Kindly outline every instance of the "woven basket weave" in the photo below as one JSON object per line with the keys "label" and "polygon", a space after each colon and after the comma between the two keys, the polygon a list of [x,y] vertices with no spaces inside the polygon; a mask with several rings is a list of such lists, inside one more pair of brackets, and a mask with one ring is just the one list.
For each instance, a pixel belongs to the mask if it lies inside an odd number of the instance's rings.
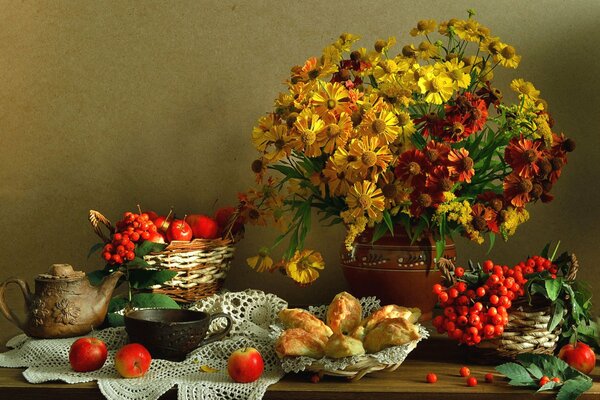
{"label": "woven basket weave", "polygon": [[[488,361],[501,359],[514,359],[521,353],[548,354],[554,354],[562,329],[560,323],[551,333],[547,328],[552,316],[552,304],[545,299],[541,299],[534,295],[531,306],[525,299],[516,300],[509,311],[509,320],[502,335],[497,338],[484,340],[470,349],[470,358],[476,361],[484,363]],[[438,264],[445,280],[451,284],[455,281],[453,262],[442,258]],[[572,254],[567,279],[574,280],[578,271],[579,266],[575,255]]]}
{"label": "woven basket weave", "polygon": [[[228,272],[233,258],[235,241],[231,233],[231,228],[237,216],[237,211],[225,230],[227,233],[225,238],[209,239],[195,239],[189,242],[173,241],[162,251],[144,256],[145,261],[154,269],[163,269],[178,272],[174,278],[159,285],[155,285],[146,290],[155,293],[166,294],[179,303],[191,303],[214,294],[220,290]],[[110,242],[110,237],[104,234],[102,226],[106,227],[112,235],[116,230],[107,218],[97,211],[90,210],[89,219],[93,229],[105,243]]]}

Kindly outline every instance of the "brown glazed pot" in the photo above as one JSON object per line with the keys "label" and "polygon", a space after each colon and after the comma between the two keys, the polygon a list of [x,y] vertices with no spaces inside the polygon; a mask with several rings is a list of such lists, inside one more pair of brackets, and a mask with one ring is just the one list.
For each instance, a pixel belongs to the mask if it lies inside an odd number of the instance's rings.
{"label": "brown glazed pot", "polygon": [[[412,244],[403,227],[395,226],[394,236],[389,232],[372,244],[373,229],[368,229],[356,238],[349,252],[343,245],[341,253],[341,265],[343,273],[352,293],[358,297],[375,296],[381,300],[382,305],[395,304],[410,307],[418,307],[422,312],[421,321],[432,319],[432,312],[437,300],[436,296],[432,292],[432,286],[441,281],[441,272],[435,268],[436,249],[435,242],[430,234],[424,234],[422,238]],[[456,261],[456,251],[454,242],[448,237],[443,257]]]}

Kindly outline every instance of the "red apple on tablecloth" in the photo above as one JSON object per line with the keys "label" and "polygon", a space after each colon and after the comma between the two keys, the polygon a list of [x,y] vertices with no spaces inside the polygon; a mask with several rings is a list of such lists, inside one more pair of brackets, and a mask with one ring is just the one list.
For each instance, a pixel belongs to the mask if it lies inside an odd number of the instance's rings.
{"label": "red apple on tablecloth", "polygon": [[558,357],[574,368],[585,374],[589,374],[595,367],[596,357],[592,348],[581,342],[576,342],[576,345],[568,344],[562,347],[559,352]]}
{"label": "red apple on tablecloth", "polygon": [[250,347],[246,348],[238,349],[231,354],[228,361],[228,372],[230,376],[235,382],[242,383],[247,383],[255,381],[261,376],[264,370],[264,362],[260,353],[257,349]]}
{"label": "red apple on tablecloth", "polygon": [[115,356],[115,368],[120,375],[125,378],[135,378],[143,376],[150,368],[152,358],[148,350],[143,345],[136,343],[132,343],[124,346],[118,350]]}
{"label": "red apple on tablecloth", "polygon": [[69,361],[73,370],[77,372],[87,372],[100,369],[104,364],[107,358],[107,348],[105,344],[102,340],[92,337],[85,337],[76,340],[70,347],[69,356]]}
{"label": "red apple on tablecloth", "polygon": [[192,239],[193,235],[192,229],[189,224],[182,220],[173,220],[170,224],[167,230],[166,235],[169,242],[176,240],[177,241],[189,241]]}
{"label": "red apple on tablecloth", "polygon": [[217,237],[219,227],[216,221],[210,217],[200,214],[193,214],[186,217],[187,223],[191,226],[193,233],[193,238],[209,239],[213,239]]}
{"label": "red apple on tablecloth", "polygon": [[[220,235],[222,235],[236,209],[237,208],[230,206],[219,208],[215,213],[215,219],[218,225]],[[242,229],[244,224],[242,218],[238,215],[237,219],[233,224],[231,232],[235,234]]]}

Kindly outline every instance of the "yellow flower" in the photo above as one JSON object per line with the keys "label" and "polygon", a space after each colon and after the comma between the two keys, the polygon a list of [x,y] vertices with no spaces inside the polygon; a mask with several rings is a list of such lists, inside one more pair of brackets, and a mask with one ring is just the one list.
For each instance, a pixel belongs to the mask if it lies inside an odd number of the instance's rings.
{"label": "yellow flower", "polygon": [[400,127],[400,134],[395,142],[398,140],[403,143],[410,142],[410,137],[411,139],[412,134],[416,132],[416,127],[415,129],[414,123],[408,112],[402,111],[397,114],[398,124],[399,129]]}
{"label": "yellow flower", "polygon": [[315,86],[315,82],[305,83],[307,82],[298,82],[290,86],[290,94],[294,99],[293,107],[298,110],[302,110],[308,105],[312,91]]}
{"label": "yellow flower", "polygon": [[507,68],[513,68],[513,69],[517,68],[521,60],[521,56],[516,54],[515,48],[513,46],[502,44],[500,52],[494,56],[494,61]]}
{"label": "yellow flower", "polygon": [[426,102],[434,104],[442,104],[448,100],[449,100],[453,93],[453,81],[445,74],[434,75],[433,70],[429,70],[419,78],[418,83],[419,89],[421,94],[425,95],[424,99]]}
{"label": "yellow flower", "polygon": [[486,40],[481,41],[479,47],[481,51],[485,51],[491,54],[491,55],[495,55],[499,53],[502,49],[503,45],[500,41],[498,37],[488,37],[484,39]]}
{"label": "yellow flower", "polygon": [[486,38],[489,34],[489,29],[483,26],[476,21],[472,19],[466,20],[459,20],[454,22],[453,29],[456,34],[460,39],[468,41],[477,42]]}
{"label": "yellow flower", "polygon": [[286,125],[275,125],[265,134],[269,142],[274,147],[264,155],[265,159],[272,163],[290,155],[293,148],[294,148],[296,140],[289,134],[288,129]]}
{"label": "yellow flower", "polygon": [[552,145],[553,139],[553,135],[549,123],[548,118],[548,114],[544,113],[542,114],[536,115],[534,121],[536,128],[533,135],[534,138],[542,138],[549,149]]}
{"label": "yellow flower", "polygon": [[398,113],[403,108],[405,108],[414,103],[412,96],[412,91],[401,84],[402,80],[400,82],[386,83],[382,83],[379,88],[381,93],[386,99],[388,103],[392,105],[394,110]]}
{"label": "yellow flower", "polygon": [[411,29],[410,34],[410,35],[414,37],[418,35],[425,35],[434,31],[436,27],[436,23],[435,20],[419,20],[416,27]]}
{"label": "yellow flower", "polygon": [[346,226],[346,236],[344,241],[345,247],[348,251],[351,251],[353,243],[357,236],[361,234],[365,229],[367,225],[368,219],[363,215],[359,216],[355,218],[350,211],[351,210],[347,210],[340,213],[340,216],[343,220]]}
{"label": "yellow flower", "polygon": [[510,84],[510,88],[515,92],[526,96],[534,100],[539,99],[540,91],[536,89],[532,83],[519,78],[512,80]]}
{"label": "yellow flower", "polygon": [[384,109],[378,112],[375,111],[375,109],[371,109],[364,115],[359,128],[362,134],[377,138],[382,145],[393,142],[398,136],[400,132],[400,128],[398,126],[398,118],[390,111]]}
{"label": "yellow flower", "polygon": [[387,39],[387,41],[382,39],[377,40],[374,45],[375,51],[378,53],[383,53],[387,52],[390,48],[396,44],[396,38],[392,36]]}
{"label": "yellow flower", "polygon": [[292,196],[296,195],[302,197],[307,197],[311,193],[310,189],[306,187],[305,180],[292,178],[287,181],[287,190]]}
{"label": "yellow flower", "polygon": [[384,82],[392,82],[395,78],[397,73],[400,69],[396,62],[394,60],[386,59],[387,60],[382,60],[378,63],[373,72],[374,77],[379,81]]}
{"label": "yellow flower", "polygon": [[323,116],[323,120],[325,124],[324,128],[320,130],[317,136],[317,140],[322,149],[323,152],[330,154],[334,153],[336,148],[345,146],[349,139],[353,128],[351,119],[348,113],[343,112],[337,117],[332,113],[328,113]]}
{"label": "yellow flower", "polygon": [[389,209],[402,204],[406,204],[409,200],[410,189],[404,186],[401,180],[397,179],[393,171],[387,171],[379,177],[378,185],[381,189],[385,199],[385,207]]}
{"label": "yellow flower", "polygon": [[529,215],[528,211],[524,208],[517,209],[509,206],[503,214],[503,221],[500,227],[503,234],[505,240],[516,232],[517,227],[521,224],[525,222],[529,219]]}
{"label": "yellow flower", "polygon": [[315,112],[322,117],[326,113],[331,112],[339,115],[343,112],[349,112],[348,104],[349,96],[347,89],[344,86],[337,82],[334,83],[328,82],[319,90],[313,95],[311,102],[315,108]]}
{"label": "yellow flower", "polygon": [[381,145],[379,139],[375,137],[362,137],[357,139],[353,139],[350,143],[350,149],[349,154],[354,157],[354,161],[350,162],[350,167],[358,171],[363,176],[370,171],[372,178],[375,178],[379,173],[387,168],[393,157],[388,148],[387,145]]}
{"label": "yellow flower", "polygon": [[436,58],[439,54],[439,48],[435,44],[425,41],[420,43],[417,52],[418,57],[419,57],[425,60],[433,58]]}
{"label": "yellow flower", "polygon": [[352,44],[360,39],[360,37],[356,35],[349,33],[342,33],[339,37],[338,39],[333,45],[341,51],[346,52],[350,51],[351,49]]}
{"label": "yellow flower", "polygon": [[445,21],[440,23],[438,28],[438,32],[442,35],[446,36],[450,36],[454,31],[454,26],[458,21],[459,20],[453,18],[448,21]]}
{"label": "yellow flower", "polygon": [[455,90],[464,89],[468,88],[471,82],[470,69],[471,68],[465,67],[465,63],[455,58],[451,60],[444,63],[448,76],[452,79],[453,83],[453,89]]}
{"label": "yellow flower", "polygon": [[356,218],[366,213],[371,220],[375,220],[382,215],[385,205],[384,197],[381,189],[377,188],[375,183],[366,180],[361,182],[356,182],[350,189],[346,201],[352,216]]}
{"label": "yellow flower", "polygon": [[264,152],[267,147],[269,143],[269,138],[267,134],[272,127],[276,124],[277,118],[273,112],[269,114],[260,118],[257,126],[253,128],[251,140],[256,149],[261,152]]}
{"label": "yellow flower", "polygon": [[319,271],[324,269],[325,265],[321,254],[315,251],[309,250],[302,250],[301,252],[297,251],[291,259],[286,263],[285,267],[287,275],[295,281],[301,284],[309,284],[315,281],[319,276]]}
{"label": "yellow flower", "polygon": [[338,64],[341,59],[342,59],[342,55],[340,49],[333,45],[329,45],[323,49],[322,59],[322,63],[325,64]]}
{"label": "yellow flower", "polygon": [[315,157],[321,155],[321,150],[316,137],[325,126],[325,124],[318,114],[314,114],[308,110],[304,110],[298,117],[294,125],[294,127],[298,134],[298,148],[304,152],[309,157]]}
{"label": "yellow flower", "polygon": [[269,248],[265,247],[262,247],[256,256],[250,257],[246,259],[247,263],[251,268],[256,270],[259,272],[270,271],[273,267],[273,260],[270,256]]}
{"label": "yellow flower", "polygon": [[323,174],[327,180],[330,195],[337,196],[345,196],[348,192],[350,187],[354,181],[353,176],[353,171],[343,166],[337,165],[331,157],[327,163],[325,168],[323,170]]}

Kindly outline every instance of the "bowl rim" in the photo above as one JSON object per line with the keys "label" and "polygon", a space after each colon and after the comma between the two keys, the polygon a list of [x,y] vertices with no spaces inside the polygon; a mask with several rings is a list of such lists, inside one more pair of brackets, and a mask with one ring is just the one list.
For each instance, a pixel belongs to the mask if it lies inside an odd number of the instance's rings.
{"label": "bowl rim", "polygon": [[[196,324],[200,322],[204,322],[210,318],[211,314],[203,311],[184,309],[158,308],[145,308],[141,309],[133,310],[126,314],[124,316],[125,321],[130,320],[140,321],[141,322],[150,324],[177,325],[181,325]],[[192,320],[188,321],[159,321],[136,317],[135,314],[138,313],[142,314],[147,311],[162,311],[179,312],[187,314],[193,314],[202,315],[202,318]]]}

